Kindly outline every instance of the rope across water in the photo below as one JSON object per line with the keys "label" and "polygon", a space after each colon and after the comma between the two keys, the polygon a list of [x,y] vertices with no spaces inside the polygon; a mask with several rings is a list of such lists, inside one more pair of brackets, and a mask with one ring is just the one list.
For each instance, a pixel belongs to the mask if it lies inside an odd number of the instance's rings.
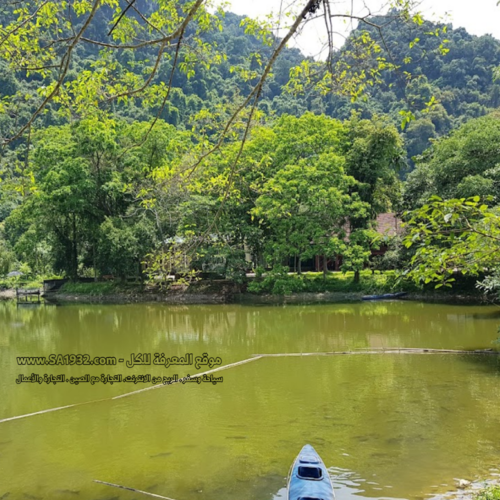
{"label": "rope across water", "polygon": [[[190,378],[200,377],[243,365],[263,358],[282,357],[332,356],[372,354],[442,354],[483,355],[500,355],[500,351],[488,350],[461,350],[439,349],[413,348],[405,348],[395,347],[393,348],[381,348],[359,349],[351,351],[314,352],[308,353],[286,353],[264,354],[254,354],[249,358],[193,375]],[[181,383],[185,378],[180,379],[167,384],[159,384],[113,397],[94,400],[39,411],[27,414],[0,419],[0,423],[4,423],[15,420],[44,414],[52,412],[100,402],[116,400],[151,390],[169,386]]]}

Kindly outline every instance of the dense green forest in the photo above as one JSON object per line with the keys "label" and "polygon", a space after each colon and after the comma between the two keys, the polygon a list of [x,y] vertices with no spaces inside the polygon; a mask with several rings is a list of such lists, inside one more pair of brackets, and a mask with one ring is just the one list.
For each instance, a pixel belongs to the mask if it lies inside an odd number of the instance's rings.
{"label": "dense green forest", "polygon": [[[382,32],[374,28],[383,18],[370,18],[370,23],[358,27],[326,64],[304,57],[297,49],[283,48],[274,60],[274,51],[280,41],[251,21],[227,12],[204,16],[181,32],[188,42],[164,59],[157,46],[144,41],[137,47],[114,52],[105,33],[117,18],[111,6],[104,6],[86,28],[93,42],[77,45],[67,63],[64,84],[51,100],[44,101],[55,81],[48,70],[32,67],[13,46],[0,54],[0,134],[4,141],[0,165],[0,275],[18,269],[26,276],[147,276],[154,281],[172,272],[210,271],[241,282],[249,270],[271,269],[282,280],[290,268],[301,273],[303,263],[320,254],[327,273],[327,260],[342,255],[342,271],[354,271],[356,281],[364,267],[412,269],[408,276],[419,282],[452,283],[457,270],[481,277],[489,288],[496,287],[491,255],[481,256],[480,247],[496,248],[496,202],[499,190],[500,88],[500,41],[415,17],[410,22],[397,9],[389,12]],[[395,212],[408,221],[406,238],[386,238],[375,232],[374,220],[383,212]],[[257,87],[259,100],[226,134],[224,123],[231,123],[235,105],[254,96]],[[138,23],[146,12],[155,21],[154,4],[138,0],[136,13],[131,12],[128,23]],[[351,80],[326,83],[327,67],[353,76]],[[272,71],[259,88],[259,71],[273,60]],[[17,23],[18,12],[4,10],[5,25]],[[389,248],[384,257],[373,261],[372,251]],[[361,45],[369,47],[362,57],[358,54]],[[8,60],[18,57],[16,71]],[[126,26],[118,37],[127,41]]]}
{"label": "dense green forest", "polygon": [[[267,257],[260,260],[279,263],[291,255],[309,259],[319,249],[309,244],[315,239],[323,254],[334,255],[344,247],[345,221],[348,215],[354,228],[351,234],[353,261],[364,262],[369,254],[369,224],[375,214],[389,209],[396,202],[401,188],[396,169],[405,161],[402,141],[394,126],[382,121],[361,120],[355,117],[344,123],[324,116],[307,113],[298,118],[285,115],[271,127],[262,126],[255,129],[240,158],[238,173],[228,186],[232,160],[241,144],[233,143],[224,148],[194,174],[186,190],[172,172],[179,168],[192,147],[192,135],[160,121],[142,146],[138,148],[135,143],[148,124],[128,123],[124,120],[82,121],[72,125],[47,127],[36,135],[30,173],[12,176],[10,191],[16,198],[20,194],[24,202],[12,201],[13,210],[4,221],[4,234],[17,256],[37,274],[47,274],[53,267],[75,277],[87,268],[123,277],[138,274],[144,257],[156,247],[163,257],[163,242],[182,239],[183,246],[195,245],[198,237],[207,233],[207,240],[197,249],[198,259],[208,264],[222,258],[228,275],[245,272],[244,245],[252,255]],[[8,181],[4,180],[4,196],[8,193]]]}
{"label": "dense green forest", "polygon": [[[382,73],[380,84],[372,87],[353,103],[350,96],[332,92],[325,95],[312,86],[296,94],[289,88],[290,70],[307,60],[298,49],[285,48],[276,59],[271,77],[265,83],[258,106],[269,118],[286,114],[298,116],[308,111],[342,120],[348,119],[353,110],[360,112],[363,119],[378,115],[388,115],[396,126],[401,122],[401,111],[408,108],[416,116],[403,133],[409,158],[420,154],[430,146],[430,140],[446,134],[469,119],[483,116],[500,105],[500,81],[495,81],[495,71],[500,65],[500,41],[488,35],[479,37],[468,34],[465,29],[424,21],[422,25],[409,25],[396,15],[384,22],[383,43],[377,30],[370,26],[363,26],[363,33],[367,32],[380,47],[381,52],[375,56],[391,59],[399,69]],[[203,108],[213,109],[236,94],[245,96],[251,91],[253,81],[242,76],[241,66],[250,71],[258,66],[257,59],[268,60],[273,45],[265,45],[255,36],[245,33],[244,17],[227,12],[220,18],[222,30],[214,29],[202,34],[203,43],[227,57],[207,68],[200,60],[193,64],[193,75],[189,77],[178,68],[173,73],[171,98],[160,114],[161,119],[179,128],[190,128],[192,118]],[[111,57],[116,72],[127,70],[139,76],[150,66],[156,57],[155,50],[148,46],[139,50],[126,50],[117,55],[91,43],[77,47],[66,80],[73,83],[86,72],[97,70],[103,57]],[[0,67],[0,97],[23,95],[25,101],[18,104],[22,109],[37,105],[36,93],[42,79],[39,75],[14,74],[5,62]],[[156,116],[161,108],[142,96],[110,104],[107,108],[114,116],[137,121],[146,121]],[[350,58],[360,34],[361,30],[353,32],[342,48],[335,55],[334,63]],[[38,127],[63,124],[68,118],[57,113],[57,106],[53,105],[39,120]],[[15,116],[2,115],[0,121],[0,135],[5,138],[24,116],[21,108]],[[96,40],[105,41],[106,25],[112,13],[103,10],[92,26]],[[162,61],[151,84],[168,84],[172,66],[170,61]],[[426,105],[432,98],[437,102],[429,110]],[[373,17],[374,24],[383,21]],[[31,94],[27,101],[24,92]],[[25,109],[24,120],[29,112]]]}

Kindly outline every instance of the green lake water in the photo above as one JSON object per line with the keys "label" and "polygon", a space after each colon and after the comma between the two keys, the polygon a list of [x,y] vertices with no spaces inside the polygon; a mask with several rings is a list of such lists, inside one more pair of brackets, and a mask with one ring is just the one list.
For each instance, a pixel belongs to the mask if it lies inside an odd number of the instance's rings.
{"label": "green lake water", "polygon": [[99,401],[58,411],[0,423],[0,499],[17,500],[129,500],[147,497],[91,482],[97,479],[153,492],[179,500],[284,500],[289,467],[304,443],[313,444],[329,469],[338,500],[361,498],[421,499],[455,489],[456,478],[474,480],[498,477],[500,470],[500,365],[497,356],[395,354],[264,358],[220,372],[224,382],[166,386],[115,400],[109,398],[153,385],[149,384],[16,384],[19,374],[64,374],[70,376],[112,374],[166,376],[193,374],[208,369],[189,366],[93,366],[17,366],[16,357],[58,354],[85,354],[130,359],[131,353],[164,353],[168,356],[200,355],[220,356],[223,366],[262,353],[316,352],[388,347],[414,347],[472,349],[493,347],[500,321],[499,307],[425,304],[402,302],[276,306],[215,305],[207,306],[125,305],[83,305],[23,307],[0,302],[0,419],[82,402]]}

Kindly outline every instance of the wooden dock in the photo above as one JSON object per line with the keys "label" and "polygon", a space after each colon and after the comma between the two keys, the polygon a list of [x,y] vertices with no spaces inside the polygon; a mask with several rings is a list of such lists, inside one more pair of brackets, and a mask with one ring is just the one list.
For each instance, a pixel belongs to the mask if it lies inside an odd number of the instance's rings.
{"label": "wooden dock", "polygon": [[40,297],[41,299],[41,292],[39,288],[16,288],[16,294],[17,304],[40,304],[41,302]]}

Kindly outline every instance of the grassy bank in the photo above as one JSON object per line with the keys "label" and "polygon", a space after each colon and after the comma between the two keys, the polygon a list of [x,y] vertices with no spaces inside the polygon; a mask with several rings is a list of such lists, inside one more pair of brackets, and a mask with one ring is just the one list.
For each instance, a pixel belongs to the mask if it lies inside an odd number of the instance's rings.
{"label": "grassy bank", "polygon": [[[354,273],[329,272],[325,277],[322,273],[307,272],[301,275],[269,272],[260,277],[250,278],[244,283],[236,283],[228,279],[212,280],[206,279],[192,282],[189,286],[173,283],[167,288],[137,282],[117,281],[95,282],[67,282],[58,291],[45,295],[46,301],[64,302],[119,303],[152,302],[195,304],[223,303],[270,304],[297,303],[295,304],[360,301],[364,295],[376,295],[403,291],[408,293],[405,299],[429,302],[473,304],[498,303],[498,296],[486,296],[478,292],[473,278],[459,278],[452,288],[443,288],[436,290],[433,285],[418,288],[413,282],[398,280],[395,271],[374,272],[369,270],[361,272],[359,282],[354,281]],[[15,299],[14,287],[0,291],[0,300],[8,300]],[[43,281],[35,279],[28,283],[16,283],[15,286],[42,288]]]}
{"label": "grassy bank", "polygon": [[394,271],[377,272],[373,274],[370,270],[360,272],[360,281],[355,282],[353,272],[342,273],[333,271],[325,276],[321,273],[305,273],[301,275],[293,274],[276,274],[270,273],[260,278],[255,278],[248,286],[248,292],[258,294],[264,294],[286,295],[294,293],[355,293],[372,294],[389,293],[400,290],[411,291],[418,289],[410,282],[403,287],[397,283]]}
{"label": "grassy bank", "polygon": [[415,282],[405,279],[401,279],[395,271],[377,271],[373,273],[369,269],[360,273],[359,281],[355,281],[353,272],[331,272],[324,275],[320,273],[305,273],[301,275],[269,272],[261,277],[256,278],[248,284],[247,291],[257,295],[267,294],[276,295],[286,295],[306,293],[336,293],[370,295],[374,295],[404,291],[419,297],[448,298],[460,296],[475,297],[480,300],[482,296],[476,287],[476,279],[472,277],[457,277],[452,287],[436,289],[433,283],[419,287]]}
{"label": "grassy bank", "polygon": [[[250,279],[248,283],[240,287],[242,291],[246,291],[259,295],[263,294],[286,295],[297,293],[323,293],[327,292],[350,293],[388,293],[398,288],[395,281],[395,275],[393,271],[373,274],[369,271],[361,273],[360,282],[354,282],[354,273],[329,273],[325,279],[322,273],[307,273],[300,275],[275,275],[271,273],[261,278]],[[139,284],[133,284],[116,281],[88,283],[68,282],[61,287],[60,293],[86,295],[107,295],[119,293],[138,293],[159,292],[170,293],[180,291],[184,293],[218,293],[226,286],[232,283],[228,280],[200,280],[192,283],[188,286],[175,285],[161,290],[153,286],[144,287]]]}
{"label": "grassy bank", "polygon": [[[402,291],[409,292],[409,297],[419,300],[453,300],[457,297],[466,300],[475,296],[479,300],[479,295],[472,279],[456,281],[454,288],[436,290],[431,284],[421,289],[412,282],[398,280],[395,271],[374,272],[368,270],[360,273],[360,279],[356,282],[353,273],[330,272],[325,276],[321,273],[304,273],[300,275],[294,274],[269,272],[260,277],[250,278],[244,283],[236,283],[230,280],[200,280],[192,282],[189,286],[173,283],[167,289],[138,282],[115,281],[97,282],[67,282],[52,296],[56,299],[65,297],[75,301],[79,296],[94,301],[115,299],[119,302],[133,300],[141,301],[183,296],[190,300],[196,295],[202,302],[211,297],[216,301],[231,301],[235,294],[257,299],[261,297],[306,300],[311,297],[323,294],[322,300],[339,300],[343,297],[348,300],[358,300],[364,295],[381,294]],[[23,283],[22,287],[32,287],[41,288],[43,284],[42,280],[33,280],[29,283]],[[12,288],[22,285],[18,281]]]}
{"label": "grassy bank", "polygon": [[182,293],[186,294],[199,293],[212,294],[225,293],[228,287],[233,288],[239,286],[228,280],[211,281],[207,280],[201,280],[192,283],[188,286],[174,283],[169,287],[162,287],[137,283],[129,283],[120,281],[98,282],[82,283],[68,282],[63,285],[57,293],[64,294],[68,294],[101,296],[119,294],[165,294]]}
{"label": "grassy bank", "polygon": [[133,283],[121,281],[93,282],[67,282],[59,289],[44,295],[46,301],[60,303],[70,302],[95,303],[115,303],[119,304],[145,302],[159,302],[175,304],[211,304],[232,302],[232,297],[242,291],[242,286],[228,280],[212,281],[205,280],[193,283],[189,285],[174,284],[167,289],[139,283]]}
{"label": "grassy bank", "polygon": [[123,293],[127,291],[140,291],[140,287],[137,285],[127,285],[112,281],[107,282],[82,283],[74,282],[66,282],[60,289],[60,293],[70,294],[89,295],[93,296],[106,295],[117,293]]}
{"label": "grassy bank", "polygon": [[481,490],[474,495],[474,500],[500,500],[500,485],[493,485],[495,486],[490,486]]}

